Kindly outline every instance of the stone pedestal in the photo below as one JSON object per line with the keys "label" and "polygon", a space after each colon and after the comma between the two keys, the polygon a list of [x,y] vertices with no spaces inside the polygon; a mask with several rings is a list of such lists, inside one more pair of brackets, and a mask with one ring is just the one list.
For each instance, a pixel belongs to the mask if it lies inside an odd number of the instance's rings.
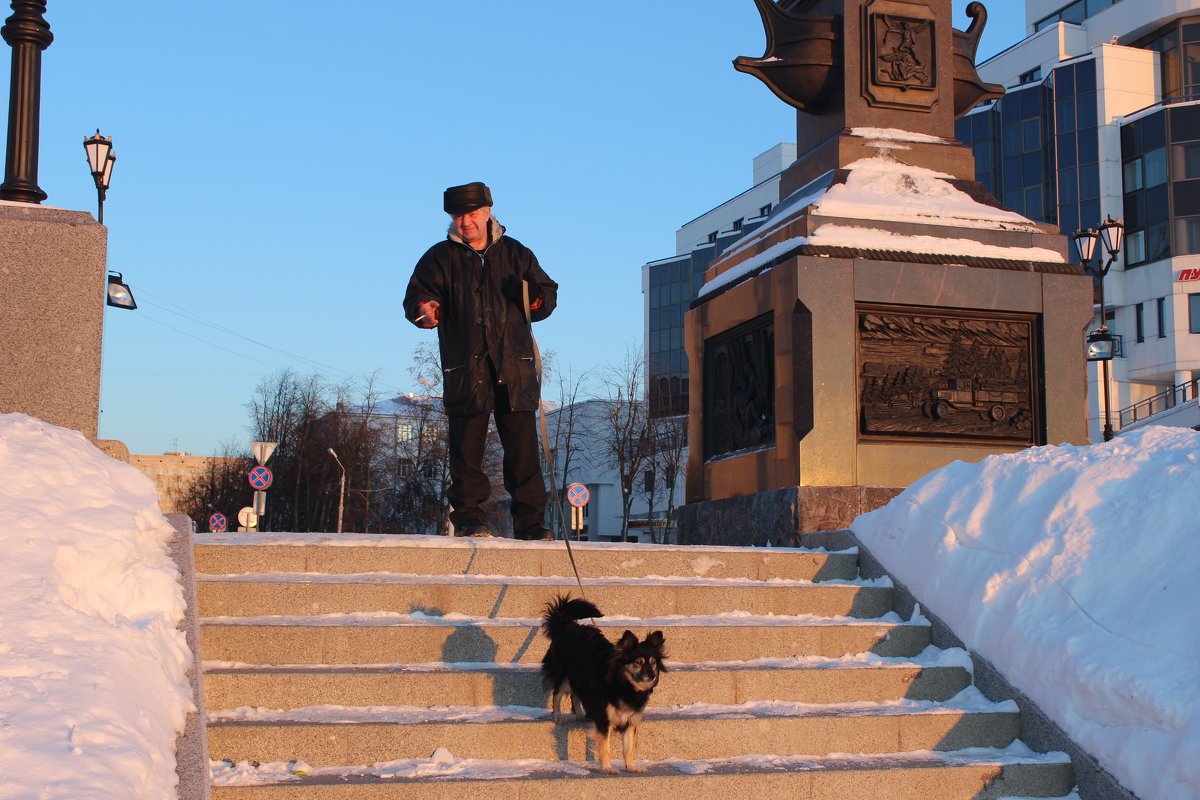
{"label": "stone pedestal", "polygon": [[[845,527],[856,515],[886,502],[897,489],[954,460],[976,461],[990,454],[1051,442],[1086,443],[1083,335],[1090,318],[1091,282],[1076,266],[1061,262],[1020,262],[914,253],[856,252],[855,248],[785,243],[809,239],[781,230],[742,251],[743,261],[784,243],[784,255],[725,291],[700,299],[685,320],[685,340],[691,372],[690,454],[687,475],[687,503],[709,502],[786,490],[797,509],[750,514],[755,501],[741,500],[728,520],[717,514],[704,522],[729,543],[779,537],[750,529],[785,518],[810,531]],[[971,230],[972,241],[999,236],[1015,247],[1066,243],[1048,230],[1021,233]],[[794,224],[809,232],[833,222],[812,214]],[[700,530],[685,535],[707,543],[718,543]],[[847,228],[863,221],[840,220]]]}
{"label": "stone pedestal", "polygon": [[91,214],[22,203],[0,202],[0,296],[5,299],[0,321],[0,413],[22,412],[53,424],[81,431],[91,439],[97,438],[98,428],[102,332],[106,282],[106,229],[95,221]]}

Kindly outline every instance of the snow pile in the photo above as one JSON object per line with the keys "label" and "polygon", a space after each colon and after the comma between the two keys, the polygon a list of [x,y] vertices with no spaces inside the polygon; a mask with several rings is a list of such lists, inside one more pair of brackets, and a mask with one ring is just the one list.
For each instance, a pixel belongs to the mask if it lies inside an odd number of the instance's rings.
{"label": "snow pile", "polygon": [[1200,629],[1193,620],[1200,603],[1200,548],[1196,548],[1196,502],[1200,495],[1200,433],[1180,428],[1147,427],[1100,445],[1039,447],[970,464],[955,462],[924,477],[884,508],[857,518],[851,528],[886,567],[973,649],[987,659],[1142,800],[1191,800],[1200,794]]}
{"label": "snow pile", "polygon": [[948,182],[950,175],[925,168],[901,163],[884,152],[877,156],[861,159],[846,166],[848,174],[844,183],[832,185],[817,204],[817,210],[824,216],[883,220],[978,228],[1038,231],[1034,223],[1020,214],[980,203]]}
{"label": "snow pile", "polygon": [[0,586],[0,793],[0,797],[90,799],[175,798],[175,738],[193,704],[185,672],[192,660],[182,633],[175,628],[185,609],[176,567],[165,552],[171,529],[159,511],[153,484],[136,469],[105,456],[77,432],[55,427],[22,414],[0,414]]}

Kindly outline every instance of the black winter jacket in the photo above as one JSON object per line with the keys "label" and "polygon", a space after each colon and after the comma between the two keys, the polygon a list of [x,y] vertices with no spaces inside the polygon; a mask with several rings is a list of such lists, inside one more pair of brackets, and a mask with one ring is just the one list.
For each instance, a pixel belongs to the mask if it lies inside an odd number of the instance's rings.
{"label": "black winter jacket", "polygon": [[441,304],[438,330],[443,377],[443,401],[446,412],[452,415],[472,415],[490,412],[495,403],[487,357],[495,365],[497,379],[507,386],[512,411],[537,411],[540,397],[539,379],[534,364],[532,335],[521,302],[520,280],[528,280],[531,305],[541,296],[541,305],[530,313],[533,321],[545,319],[555,309],[557,286],[541,268],[534,253],[518,241],[504,235],[504,228],[492,219],[492,244],[479,253],[453,235],[431,247],[419,260],[410,279],[404,301],[404,313],[411,322],[418,316],[417,305],[433,299]]}

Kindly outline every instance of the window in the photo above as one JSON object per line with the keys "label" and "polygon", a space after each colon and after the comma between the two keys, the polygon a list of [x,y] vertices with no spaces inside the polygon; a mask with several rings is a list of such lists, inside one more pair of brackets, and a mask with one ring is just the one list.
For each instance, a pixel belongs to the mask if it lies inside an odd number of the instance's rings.
{"label": "window", "polygon": [[1167,334],[1166,309],[1166,303],[1165,298],[1158,298],[1156,302],[1157,318],[1157,330],[1158,338],[1166,338]]}
{"label": "window", "polygon": [[650,494],[654,492],[655,482],[655,473],[651,470],[646,470],[643,477],[644,481],[644,491],[646,494]]}
{"label": "window", "polygon": [[1176,218],[1175,225],[1175,231],[1176,245],[1180,254],[1200,254],[1200,217]]}
{"label": "window", "polygon": [[732,229],[736,231],[741,230],[744,222],[744,218],[739,218],[734,220],[732,224]]}
{"label": "window", "polygon": [[759,208],[759,212],[760,216],[768,216],[772,208],[772,204],[769,203]]}
{"label": "window", "polygon": [[1200,293],[1194,293],[1188,295],[1189,303],[1189,332],[1193,334],[1200,334]]}
{"label": "window", "polygon": [[718,235],[718,231],[713,231],[708,234],[707,239],[708,243],[715,243],[717,239]]}
{"label": "window", "polygon": [[407,443],[412,441],[414,437],[414,425],[407,423],[398,423],[396,426],[396,439],[397,443]]}
{"label": "window", "polygon": [[1041,80],[1042,76],[1042,71],[1040,66],[1019,75],[1018,84],[1034,83]]}
{"label": "window", "polygon": [[1138,303],[1135,308],[1135,341],[1139,343],[1144,342],[1144,303]]}

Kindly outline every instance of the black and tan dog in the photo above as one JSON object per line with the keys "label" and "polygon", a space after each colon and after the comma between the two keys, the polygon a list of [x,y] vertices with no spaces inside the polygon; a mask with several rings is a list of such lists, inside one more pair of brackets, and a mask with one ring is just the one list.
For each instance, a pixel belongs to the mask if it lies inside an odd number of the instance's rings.
{"label": "black and tan dog", "polygon": [[542,628],[551,643],[542,661],[544,686],[553,693],[552,710],[555,723],[560,722],[560,704],[564,694],[569,694],[576,716],[584,716],[594,724],[597,755],[602,772],[616,773],[611,765],[610,736],[613,731],[621,733],[626,771],[643,772],[633,764],[638,728],[649,698],[663,671],[664,635],[657,630],[641,641],[627,629],[614,646],[596,626],[579,624],[578,620],[602,617],[601,612],[591,602],[559,595],[546,606]]}

